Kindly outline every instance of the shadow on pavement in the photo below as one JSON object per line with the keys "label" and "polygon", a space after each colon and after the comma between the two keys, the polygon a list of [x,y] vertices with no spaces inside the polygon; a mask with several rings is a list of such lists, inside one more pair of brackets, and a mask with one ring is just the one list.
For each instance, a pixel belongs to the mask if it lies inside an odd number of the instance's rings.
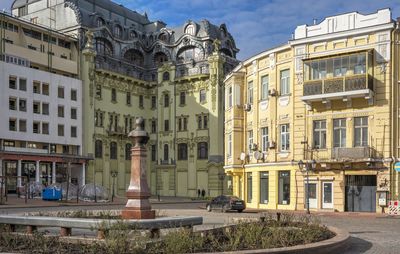
{"label": "shadow on pavement", "polygon": [[372,243],[368,241],[355,237],[351,236],[350,239],[346,245],[347,245],[344,250],[343,254],[360,254],[364,253],[370,249],[371,249],[372,245]]}

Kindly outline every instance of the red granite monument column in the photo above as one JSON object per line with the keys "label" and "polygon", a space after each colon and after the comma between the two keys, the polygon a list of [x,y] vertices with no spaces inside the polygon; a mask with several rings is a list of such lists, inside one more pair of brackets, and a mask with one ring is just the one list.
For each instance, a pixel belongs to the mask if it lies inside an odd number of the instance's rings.
{"label": "red granite monument column", "polygon": [[143,120],[141,117],[136,120],[136,128],[128,134],[131,137],[135,145],[131,150],[131,175],[130,184],[126,193],[128,200],[126,205],[122,212],[122,219],[155,219],[155,211],[151,210],[151,206],[149,201],[150,193],[146,177],[146,150],[145,146],[147,143],[149,138],[148,134],[143,127]]}

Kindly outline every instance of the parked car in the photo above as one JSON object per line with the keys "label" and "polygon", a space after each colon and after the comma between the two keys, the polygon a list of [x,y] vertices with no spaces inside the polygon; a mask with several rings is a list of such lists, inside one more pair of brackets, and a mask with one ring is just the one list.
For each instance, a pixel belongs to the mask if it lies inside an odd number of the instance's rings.
{"label": "parked car", "polygon": [[207,202],[206,208],[209,213],[213,210],[217,209],[223,211],[221,212],[225,212],[229,210],[236,210],[240,213],[241,212],[246,208],[245,206],[245,202],[239,198],[235,196],[226,195],[222,195],[214,198],[208,203]]}

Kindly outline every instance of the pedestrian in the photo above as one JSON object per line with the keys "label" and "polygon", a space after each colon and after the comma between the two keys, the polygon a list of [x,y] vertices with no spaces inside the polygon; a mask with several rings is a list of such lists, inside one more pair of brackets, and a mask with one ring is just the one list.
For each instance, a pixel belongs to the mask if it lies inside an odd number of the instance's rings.
{"label": "pedestrian", "polygon": [[205,190],[203,188],[201,192],[202,198],[206,197],[205,196]]}
{"label": "pedestrian", "polygon": [[198,198],[199,198],[201,193],[200,189],[197,190]]}

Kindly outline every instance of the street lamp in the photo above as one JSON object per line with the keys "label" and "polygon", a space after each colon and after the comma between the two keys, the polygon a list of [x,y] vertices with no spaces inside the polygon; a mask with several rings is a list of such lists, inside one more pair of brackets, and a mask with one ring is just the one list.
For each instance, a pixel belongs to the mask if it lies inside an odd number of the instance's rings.
{"label": "street lamp", "polygon": [[304,162],[301,159],[298,163],[299,168],[301,171],[304,167],[305,165],[306,169],[306,186],[307,184],[306,193],[306,213],[309,214],[310,214],[310,210],[309,193],[309,171],[311,166],[311,169],[315,169],[316,167],[316,162],[315,160]]}
{"label": "street lamp", "polygon": [[112,190],[112,203],[115,195],[115,178],[117,177],[118,173],[117,171],[113,171],[112,170],[111,175],[113,179]]}
{"label": "street lamp", "polygon": [[221,195],[223,195],[224,185],[223,181],[225,177],[225,173],[221,172],[218,173],[218,178],[221,184]]}

